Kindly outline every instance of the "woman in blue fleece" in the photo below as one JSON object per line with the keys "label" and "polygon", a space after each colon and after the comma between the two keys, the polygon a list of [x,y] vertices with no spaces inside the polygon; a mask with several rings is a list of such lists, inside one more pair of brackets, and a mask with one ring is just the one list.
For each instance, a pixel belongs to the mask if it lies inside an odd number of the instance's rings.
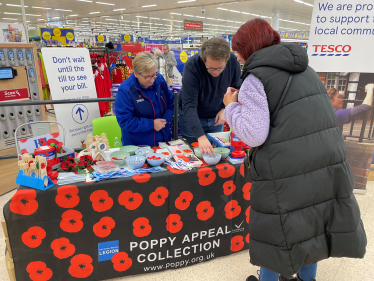
{"label": "woman in blue fleece", "polygon": [[115,113],[122,132],[122,145],[141,145],[158,146],[158,142],[171,141],[171,131],[169,125],[174,113],[174,95],[169,89],[166,82],[163,77],[156,72],[157,66],[157,59],[151,54],[147,52],[137,53],[137,55],[133,62],[133,74],[121,84],[117,93],[115,103]]}

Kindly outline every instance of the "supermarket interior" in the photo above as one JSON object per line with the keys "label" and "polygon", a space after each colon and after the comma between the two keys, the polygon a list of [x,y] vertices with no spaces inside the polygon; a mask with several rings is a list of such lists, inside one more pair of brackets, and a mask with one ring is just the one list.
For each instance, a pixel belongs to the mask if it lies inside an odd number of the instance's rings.
{"label": "supermarket interior", "polygon": [[0,205],[2,209],[0,239],[0,281],[149,280],[328,281],[373,280],[374,247],[370,242],[374,235],[374,71],[372,46],[374,42],[374,6],[372,1],[338,0],[106,0],[102,3],[95,0],[2,0],[0,6],[0,113]]}

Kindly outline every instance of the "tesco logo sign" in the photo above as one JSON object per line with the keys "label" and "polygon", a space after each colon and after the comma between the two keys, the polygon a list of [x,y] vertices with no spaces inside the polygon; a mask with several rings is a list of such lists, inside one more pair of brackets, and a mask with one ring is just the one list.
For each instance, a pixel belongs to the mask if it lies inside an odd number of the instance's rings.
{"label": "tesco logo sign", "polygon": [[351,45],[312,45],[313,50],[314,48],[314,53],[311,55],[314,56],[349,56],[352,49]]}

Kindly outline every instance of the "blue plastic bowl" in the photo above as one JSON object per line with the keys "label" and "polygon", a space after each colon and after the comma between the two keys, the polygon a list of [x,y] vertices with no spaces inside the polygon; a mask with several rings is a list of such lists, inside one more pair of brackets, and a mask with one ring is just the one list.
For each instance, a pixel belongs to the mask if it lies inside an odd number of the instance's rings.
{"label": "blue plastic bowl", "polygon": [[143,156],[131,156],[126,158],[126,162],[129,167],[129,168],[134,169],[138,169],[142,167],[145,163],[145,159],[147,159]]}
{"label": "blue plastic bowl", "polygon": [[[146,159],[149,164],[154,167],[159,166],[164,163],[165,157],[165,155],[158,153],[151,153],[146,155]],[[154,157],[153,156],[162,158],[158,160],[152,160],[148,158]]]}
{"label": "blue plastic bowl", "polygon": [[204,161],[208,164],[211,165],[216,165],[221,159],[221,154],[217,153],[215,153],[216,155],[216,157],[212,156],[214,155],[210,156],[205,154],[203,156]]}

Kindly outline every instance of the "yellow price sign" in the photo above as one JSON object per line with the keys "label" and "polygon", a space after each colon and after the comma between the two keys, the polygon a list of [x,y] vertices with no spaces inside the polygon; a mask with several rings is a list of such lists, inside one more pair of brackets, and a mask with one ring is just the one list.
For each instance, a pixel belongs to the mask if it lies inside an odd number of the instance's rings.
{"label": "yellow price sign", "polygon": [[105,38],[103,35],[99,35],[98,34],[97,39],[99,42],[104,42]]}
{"label": "yellow price sign", "polygon": [[131,36],[129,34],[125,34],[124,37],[124,41],[128,41],[126,42],[131,41]]}
{"label": "yellow price sign", "polygon": [[298,38],[298,34],[296,32],[295,37],[296,40]]}
{"label": "yellow price sign", "polygon": [[303,39],[307,38],[306,37],[305,33],[303,36]]}
{"label": "yellow price sign", "polygon": [[144,47],[145,45],[144,41],[143,43],[142,41],[141,46]]}
{"label": "yellow price sign", "polygon": [[182,63],[186,63],[188,59],[188,56],[186,52],[184,51],[183,50],[180,54],[180,59]]}
{"label": "yellow price sign", "polygon": [[128,52],[128,57],[132,57],[132,53],[130,52]]}
{"label": "yellow price sign", "polygon": [[70,32],[69,31],[66,35],[66,37],[69,41],[73,41],[74,39],[74,34]]}
{"label": "yellow price sign", "polygon": [[289,34],[287,32],[285,37],[288,38]]}
{"label": "yellow price sign", "polygon": [[58,37],[61,36],[61,30],[59,28],[54,28],[53,33],[53,34]]}
{"label": "yellow price sign", "polygon": [[42,35],[43,39],[48,40],[52,39],[51,38],[51,34],[47,31],[44,31]]}

